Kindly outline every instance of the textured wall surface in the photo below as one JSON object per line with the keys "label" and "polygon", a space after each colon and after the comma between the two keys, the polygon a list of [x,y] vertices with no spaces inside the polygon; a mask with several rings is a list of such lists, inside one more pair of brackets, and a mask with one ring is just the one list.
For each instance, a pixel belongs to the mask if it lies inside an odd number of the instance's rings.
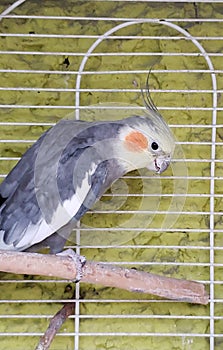
{"label": "textured wall surface", "polygon": [[[89,259],[119,263],[168,276],[210,282],[210,164],[213,136],[212,122],[213,112],[213,89],[210,71],[205,59],[191,40],[185,39],[184,35],[162,23],[149,23],[143,22],[118,30],[99,44],[87,61],[81,81],[80,106],[80,118],[84,120],[117,119],[123,116],[143,112],[140,86],[144,87],[148,70],[153,66],[149,82],[152,97],[159,110],[170,125],[179,144],[180,160],[160,178],[156,178],[146,171],[134,172],[117,182],[95,207],[95,211],[86,214],[82,221],[80,241],[82,253]],[[9,14],[22,16],[3,18],[0,22],[0,140],[0,170],[2,178],[13,167],[24,152],[49,126],[71,113],[75,116],[75,90],[77,75],[83,56],[99,36],[119,24],[132,19],[166,19],[187,31],[198,40],[209,54],[216,71],[218,90],[219,126],[222,121],[222,62],[223,4],[217,3],[122,1],[32,1],[27,0]],[[214,234],[215,254],[215,299],[219,299],[210,323],[210,306],[200,306],[158,300],[153,297],[99,286],[81,285],[80,289],[76,322],[72,316],[62,327],[60,336],[55,337],[51,350],[73,349],[77,350],[128,349],[205,350],[222,349],[222,265],[221,247],[222,243],[222,163],[217,161],[215,165],[215,230]],[[1,273],[0,320],[0,349],[34,349],[40,335],[46,330],[49,318],[59,310],[63,301],[72,296],[75,287],[72,283],[31,276],[18,276]],[[222,128],[217,128],[216,159],[222,160]],[[210,343],[210,324],[215,327],[215,342]],[[9,6],[8,1],[1,1],[0,7],[1,13]],[[172,197],[174,201],[172,209],[176,214],[165,214],[170,211]],[[130,105],[129,111],[117,108]],[[70,243],[75,245],[75,231]]]}

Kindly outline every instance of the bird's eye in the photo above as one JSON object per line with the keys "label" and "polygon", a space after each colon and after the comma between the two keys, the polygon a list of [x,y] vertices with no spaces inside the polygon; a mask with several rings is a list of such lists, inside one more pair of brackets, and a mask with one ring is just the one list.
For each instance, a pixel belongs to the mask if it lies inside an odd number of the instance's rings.
{"label": "bird's eye", "polygon": [[157,143],[156,142],[152,142],[151,146],[152,150],[156,151],[159,147]]}

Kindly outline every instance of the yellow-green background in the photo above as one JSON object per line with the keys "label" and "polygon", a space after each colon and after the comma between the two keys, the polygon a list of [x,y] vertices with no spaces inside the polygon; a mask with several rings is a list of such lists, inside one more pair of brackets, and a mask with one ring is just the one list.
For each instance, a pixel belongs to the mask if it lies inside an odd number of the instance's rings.
{"label": "yellow-green background", "polygon": [[[81,298],[80,309],[80,333],[139,333],[139,336],[99,336],[80,335],[79,349],[135,349],[146,350],[155,349],[209,350],[209,307],[162,301],[151,296],[125,292],[115,289],[83,284],[80,289]],[[113,17],[110,21],[38,19],[3,19],[0,23],[0,31],[4,33],[84,35],[100,35],[120,23],[119,18],[178,18],[183,20],[176,23],[196,37],[222,37],[223,22],[188,22],[184,18],[204,18],[223,19],[223,3],[185,3],[94,1],[27,1],[12,12],[19,15],[91,17]],[[86,248],[80,250],[87,258],[99,261],[138,262],[130,266],[174,277],[209,281],[209,214],[180,215],[173,228],[180,230],[161,232],[157,231],[162,224],[163,216],[159,214],[151,220],[139,214],[130,222],[133,227],[150,227],[151,231],[140,229],[132,240],[127,231],[120,231],[117,241],[129,245],[116,248]],[[203,143],[211,142],[211,128],[196,128],[190,125],[209,125],[212,121],[212,110],[191,110],[187,107],[212,108],[212,93],[157,92],[152,94],[155,102],[170,125],[174,125],[173,131],[178,141],[201,143],[182,145],[185,158],[203,160],[203,162],[187,162],[188,180],[188,194],[201,194],[201,197],[186,197],[184,212],[209,212],[210,207],[209,198],[203,195],[210,193],[210,169],[211,145]],[[63,304],[53,301],[69,299],[75,286],[65,281],[51,281],[38,277],[1,274],[1,300],[10,300],[14,302],[0,303],[0,315],[37,315],[37,317],[15,318],[0,318],[0,349],[35,349],[39,336],[6,336],[2,333],[44,332],[48,324],[48,318],[39,315],[54,315]],[[136,37],[141,35],[154,36],[180,36],[178,32],[163,25],[142,23],[118,31],[113,35],[133,35],[136,39],[105,39],[94,52],[133,52],[182,53],[178,56],[102,56],[91,57],[86,64],[85,71],[148,70],[155,63],[154,69],[168,70],[185,69],[208,70],[207,64],[202,56],[188,56],[183,53],[198,53],[198,49],[189,41],[172,39],[145,40]],[[58,74],[10,73],[1,73],[0,82],[3,87],[75,88],[76,74],[82,59],[80,55],[18,55],[0,54],[0,69],[37,70],[59,71]],[[75,94],[71,91],[65,92],[21,91],[0,91],[0,104],[34,106],[30,108],[0,108],[0,122],[54,123],[72,111],[75,104]],[[30,37],[0,37],[0,51],[21,51],[85,53],[96,38],[46,38]],[[164,73],[150,74],[150,89],[212,90],[210,73]],[[82,76],[81,89],[133,89],[145,82],[146,74],[134,73],[128,74],[90,74]],[[81,92],[81,105],[89,105],[116,103],[143,106],[140,92],[89,92]],[[36,140],[48,126],[0,125],[0,135],[1,139]],[[115,215],[91,213],[85,216],[82,223],[89,227],[112,228],[130,221],[131,215]],[[142,180],[141,175],[151,175],[145,172],[134,172],[135,179],[125,178],[129,193],[140,194],[152,192],[151,179],[147,177]],[[31,143],[21,143],[0,143],[0,157],[20,157]],[[73,336],[57,336],[51,348],[57,350],[74,348]],[[86,120],[113,118],[118,119],[122,113],[116,110],[110,118],[106,109],[101,112],[81,113],[81,118]],[[222,53],[223,40],[198,40],[209,53]],[[106,242],[106,233],[89,230],[89,241],[84,234],[84,244],[98,244]],[[124,200],[119,209],[128,210],[142,209],[140,196]],[[222,212],[222,199],[216,195],[222,194],[222,177],[215,184],[215,212]],[[167,177],[172,175],[170,168],[161,181],[162,193],[173,193],[173,181]],[[0,174],[6,174],[16,162],[0,160]],[[74,321],[70,318],[61,329],[61,333],[74,332]],[[222,56],[212,56],[212,60],[215,70],[222,70]],[[215,299],[222,299],[223,292],[221,282],[215,285]],[[223,320],[215,318],[215,334],[222,334]],[[171,197],[161,199],[159,210],[168,210]],[[215,247],[222,247],[222,232],[215,232]],[[220,301],[215,304],[215,317],[222,316],[223,306]],[[215,227],[220,231],[223,227],[221,215],[217,214],[215,218]],[[222,281],[222,267],[215,267],[215,281]],[[143,204],[143,209],[153,210],[153,203],[149,197]],[[140,333],[155,333],[173,334],[173,336],[140,336]],[[223,343],[221,336],[215,338],[215,349],[222,349]],[[215,263],[222,263],[221,250],[215,250]],[[217,73],[218,90],[223,88],[222,73]],[[222,163],[216,163],[216,176],[222,176]],[[122,318],[94,318],[98,315],[122,315]],[[70,109],[56,108],[35,108],[35,106],[62,106],[70,106]],[[222,146],[218,144],[216,157],[222,160]],[[222,128],[217,130],[217,142],[221,142],[223,137]],[[184,110],[169,110],[161,107],[186,107]],[[0,8],[2,12],[8,5],[8,1],[1,1]],[[123,182],[118,182],[114,191],[122,191]],[[218,93],[218,107],[222,108],[222,95]],[[168,246],[164,248],[150,249],[148,245]],[[218,124],[222,124],[222,112],[218,111]],[[180,249],[170,249],[171,245],[184,246]],[[68,57],[70,64],[67,68],[63,61]],[[21,302],[34,298],[35,303]],[[99,208],[106,206],[105,197]],[[159,262],[175,263],[164,265],[159,266]],[[155,315],[169,316],[166,320]],[[124,316],[139,315],[139,317],[128,318]],[[197,316],[187,320],[184,316]],[[201,335],[190,337],[191,333]],[[182,129],[181,124],[189,125]],[[59,74],[65,71],[71,74]],[[197,246],[197,250],[188,248]],[[146,246],[140,249],[137,245]],[[149,262],[157,263],[150,266]]]}

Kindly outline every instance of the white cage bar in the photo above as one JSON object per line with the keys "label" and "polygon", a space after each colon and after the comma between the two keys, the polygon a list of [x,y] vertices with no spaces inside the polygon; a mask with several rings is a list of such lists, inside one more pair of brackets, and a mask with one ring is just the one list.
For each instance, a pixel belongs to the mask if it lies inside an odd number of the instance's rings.
{"label": "white cage bar", "polygon": [[[74,117],[88,120],[108,118],[112,119],[144,111],[140,87],[144,82],[151,66],[150,91],[158,108],[167,121],[176,137],[181,153],[173,161],[173,168],[158,178],[146,171],[131,173],[121,179],[77,228],[75,250],[91,259],[141,269],[174,277],[192,279],[205,283],[210,291],[210,304],[206,306],[195,306],[97,286],[76,285],[76,314],[69,318],[52,344],[52,349],[136,349],[146,350],[150,349],[215,350],[222,349],[223,337],[222,295],[223,239],[222,206],[223,118],[222,85],[223,1],[114,1],[66,1],[59,3],[52,1],[17,1],[11,4],[5,0],[0,6],[0,95],[0,178],[4,178],[23,153],[46,129],[71,112]],[[40,336],[46,330],[49,318],[57,312],[64,301],[69,302],[75,286],[65,280],[1,274],[0,323],[0,335],[1,349],[34,349]]]}

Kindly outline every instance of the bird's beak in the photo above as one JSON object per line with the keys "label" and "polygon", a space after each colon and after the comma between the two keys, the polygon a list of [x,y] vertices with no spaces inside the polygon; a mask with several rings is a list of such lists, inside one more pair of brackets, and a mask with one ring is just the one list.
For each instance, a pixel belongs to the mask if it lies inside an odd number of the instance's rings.
{"label": "bird's beak", "polygon": [[157,157],[154,161],[155,168],[157,173],[160,174],[165,171],[168,167],[170,163],[170,160],[168,159],[158,158]]}

